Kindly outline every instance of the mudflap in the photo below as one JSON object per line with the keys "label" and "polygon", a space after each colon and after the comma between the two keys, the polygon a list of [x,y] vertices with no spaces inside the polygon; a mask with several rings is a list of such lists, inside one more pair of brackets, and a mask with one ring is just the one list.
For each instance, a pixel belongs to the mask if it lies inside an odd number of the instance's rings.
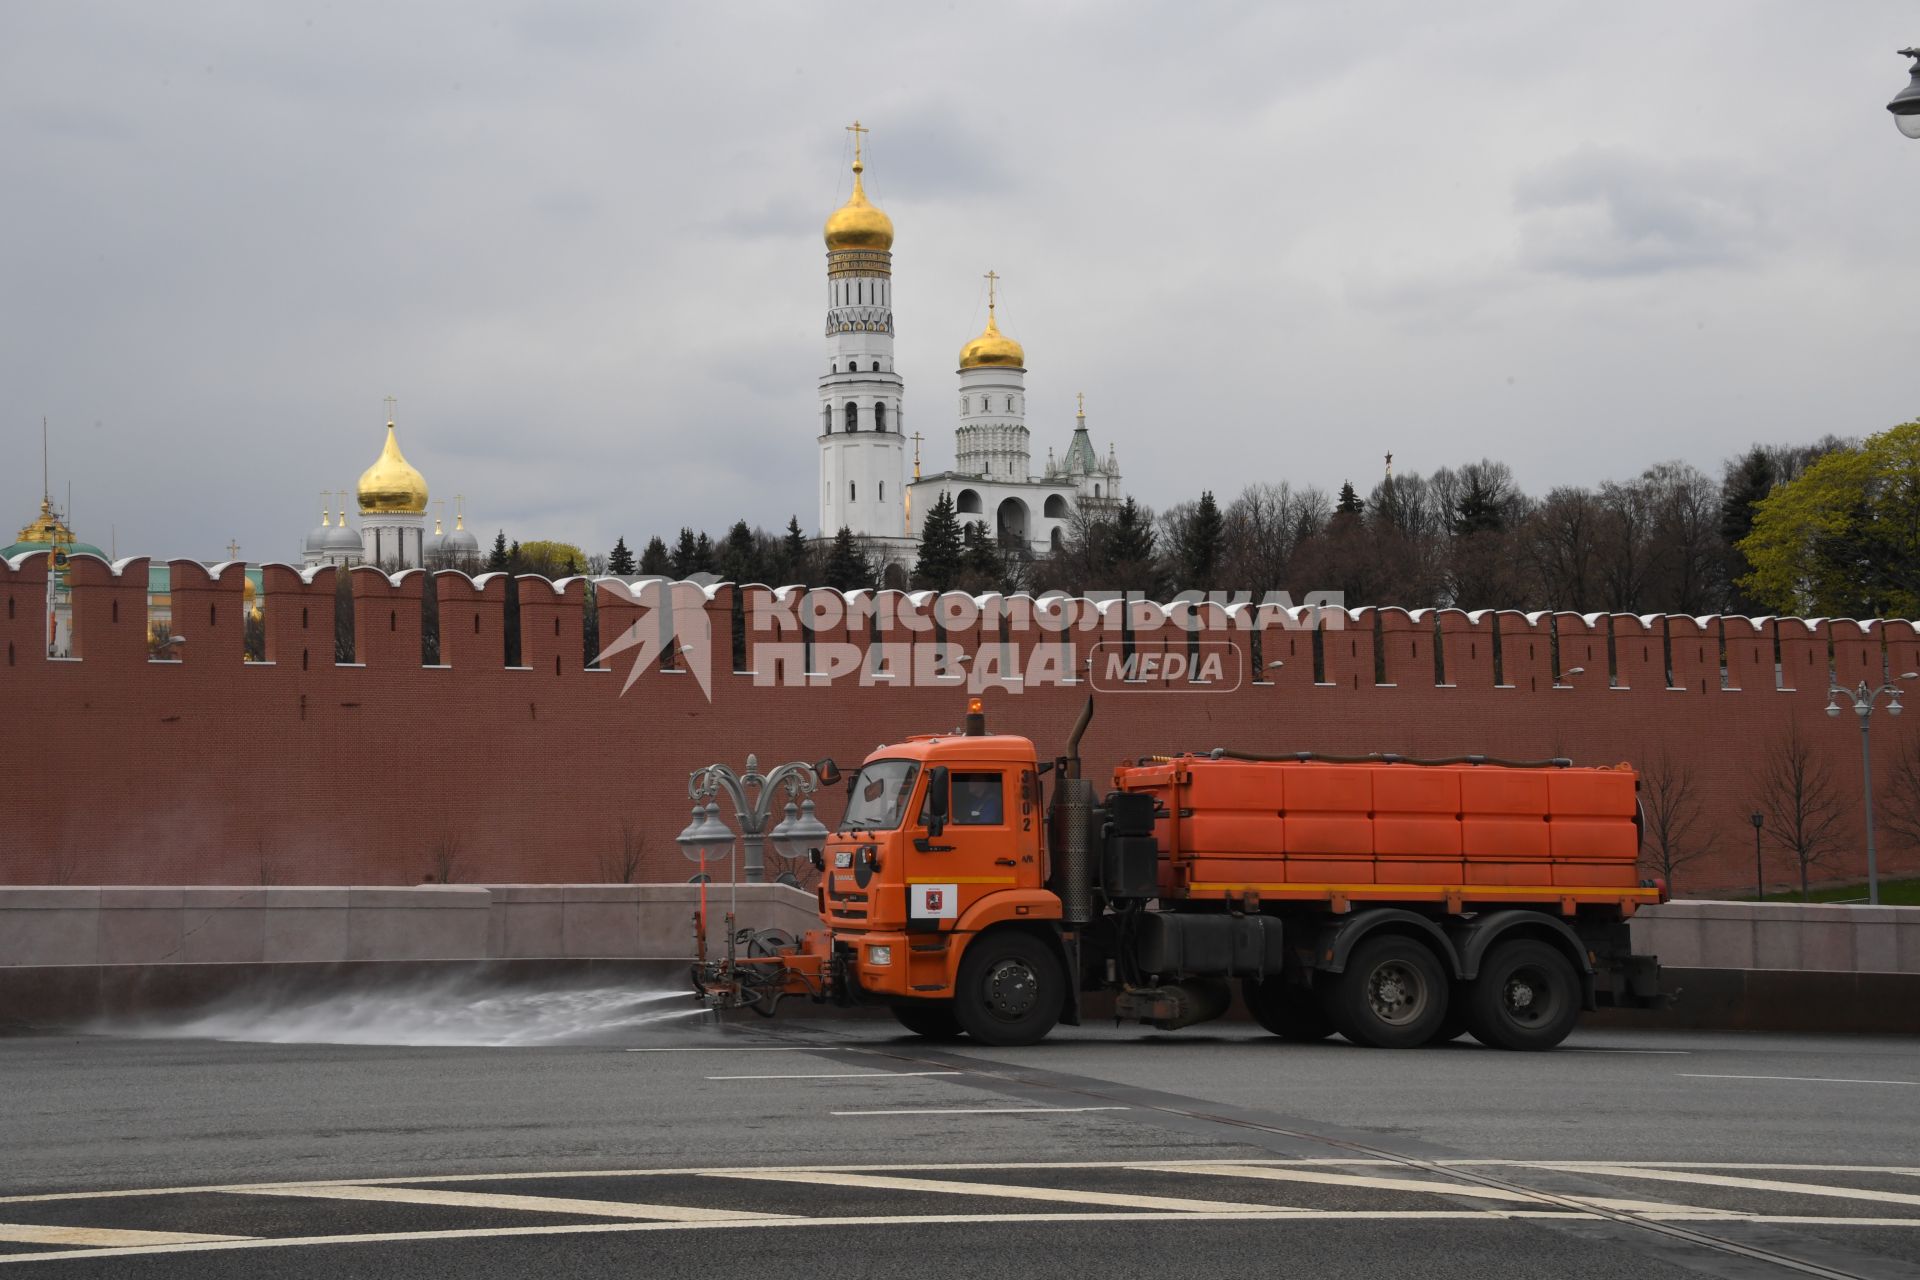
{"label": "mudflap", "polygon": [[1065,973],[1068,977],[1065,994],[1059,1020],[1063,1025],[1076,1026],[1082,1025],[1081,937],[1079,931],[1061,930],[1058,936],[1065,964]]}

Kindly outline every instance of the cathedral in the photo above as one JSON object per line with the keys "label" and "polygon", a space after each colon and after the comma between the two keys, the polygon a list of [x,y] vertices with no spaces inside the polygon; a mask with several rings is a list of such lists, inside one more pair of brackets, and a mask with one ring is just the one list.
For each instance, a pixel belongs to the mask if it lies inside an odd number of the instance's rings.
{"label": "cathedral", "polygon": [[442,517],[436,515],[432,532],[425,530],[429,493],[424,477],[400,452],[395,422],[389,416],[383,450],[361,477],[357,487],[358,529],[348,525],[346,490],[340,491],[337,524],[322,493],[322,522],[305,537],[302,560],[303,567],[329,565],[344,568],[365,564],[393,570],[421,567],[477,570],[482,555],[475,535],[464,527],[464,510],[456,506],[456,529],[445,532]]}
{"label": "cathedral", "polygon": [[916,447],[912,481],[907,480],[902,378],[894,369],[894,321],[891,270],[894,224],[868,199],[863,186],[862,125],[854,124],[853,194],[825,223],[829,294],[825,328],[830,368],[819,377],[821,473],[820,535],[827,539],[845,527],[893,564],[911,566],[927,514],[942,496],[950,497],[961,522],[981,526],[1005,548],[1041,556],[1061,547],[1074,510],[1118,504],[1122,481],[1112,446],[1103,460],[1091,443],[1082,396],[1074,430],[1061,459],[1049,452],[1044,469],[1035,474],[1026,417],[1026,350],[997,326],[997,275],[988,272],[989,306],[986,328],[959,349],[955,463],[951,469],[922,476]]}

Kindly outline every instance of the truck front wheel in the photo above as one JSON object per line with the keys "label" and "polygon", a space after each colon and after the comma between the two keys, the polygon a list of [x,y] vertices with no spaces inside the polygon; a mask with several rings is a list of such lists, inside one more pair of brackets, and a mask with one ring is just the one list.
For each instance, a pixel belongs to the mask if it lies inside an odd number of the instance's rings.
{"label": "truck front wheel", "polygon": [[992,1046],[1031,1045],[1043,1038],[1058,1020],[1065,992],[1063,970],[1049,946],[1026,932],[989,932],[975,939],[967,948],[961,962],[953,1011],[960,1025],[973,1039]]}
{"label": "truck front wheel", "polygon": [[1380,1048],[1411,1048],[1427,1043],[1446,1017],[1449,982],[1432,952],[1414,939],[1386,934],[1366,939],[1355,948],[1342,973],[1333,976],[1326,993],[1325,1010],[1337,1029],[1353,1043]]}
{"label": "truck front wheel", "polygon": [[898,1022],[909,1032],[932,1040],[950,1040],[958,1038],[963,1030],[957,1017],[951,1000],[910,1000],[891,1004],[891,1011]]}
{"label": "truck front wheel", "polygon": [[1482,964],[1478,976],[1466,989],[1467,1027],[1478,1040],[1491,1047],[1513,1050],[1546,1050],[1558,1045],[1573,1029],[1580,1007],[1580,980],[1565,955],[1548,943],[1525,938],[1497,945]]}
{"label": "truck front wheel", "polygon": [[1265,980],[1250,978],[1242,980],[1243,1000],[1251,1016],[1264,1029],[1284,1039],[1298,1041],[1315,1041],[1327,1039],[1336,1030],[1313,991],[1277,977]]}

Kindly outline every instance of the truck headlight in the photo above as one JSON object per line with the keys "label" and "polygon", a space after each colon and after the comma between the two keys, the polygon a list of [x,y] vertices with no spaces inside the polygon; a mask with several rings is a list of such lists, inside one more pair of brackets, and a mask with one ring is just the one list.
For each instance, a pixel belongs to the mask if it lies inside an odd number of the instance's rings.
{"label": "truck headlight", "polygon": [[867,956],[869,964],[876,966],[886,966],[891,964],[891,946],[875,945],[867,947]]}

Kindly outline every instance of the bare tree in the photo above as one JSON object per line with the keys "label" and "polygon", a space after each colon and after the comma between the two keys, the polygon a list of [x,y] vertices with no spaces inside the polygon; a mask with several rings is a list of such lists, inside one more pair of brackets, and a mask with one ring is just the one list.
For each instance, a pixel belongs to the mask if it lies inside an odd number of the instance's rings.
{"label": "bare tree", "polygon": [[1640,777],[1644,824],[1641,862],[1654,874],[1663,878],[1671,891],[1676,891],[1681,868],[1715,852],[1717,837],[1702,827],[1704,814],[1692,766],[1662,748],[1644,767]]}
{"label": "bare tree", "polygon": [[637,832],[632,821],[622,819],[617,847],[609,854],[603,854],[599,860],[599,874],[601,881],[608,883],[632,883],[643,862],[647,842],[644,833]]}
{"label": "bare tree", "polygon": [[457,883],[464,869],[461,860],[464,842],[459,832],[450,827],[443,830],[429,848],[430,869],[427,879],[431,882],[446,884]]}
{"label": "bare tree", "polygon": [[1596,604],[1600,527],[1604,517],[1599,501],[1591,491],[1578,487],[1561,487],[1553,490],[1519,527],[1517,549],[1535,580],[1539,604],[1552,610],[1590,612]]}
{"label": "bare tree", "polygon": [[1834,784],[1828,764],[1791,718],[1782,731],[1766,749],[1753,780],[1757,794],[1754,807],[1765,815],[1764,837],[1794,857],[1804,901],[1809,897],[1810,872],[1815,867],[1832,870],[1840,847],[1846,808]]}
{"label": "bare tree", "polygon": [[1718,487],[1697,467],[1678,461],[1659,464],[1647,470],[1639,482],[1647,491],[1652,520],[1649,595],[1642,609],[1700,616],[1725,604],[1724,549],[1720,534],[1720,497]]}
{"label": "bare tree", "polygon": [[1885,783],[1876,788],[1876,816],[1881,828],[1909,847],[1920,847],[1920,734],[1907,734],[1902,736],[1894,751]]}

